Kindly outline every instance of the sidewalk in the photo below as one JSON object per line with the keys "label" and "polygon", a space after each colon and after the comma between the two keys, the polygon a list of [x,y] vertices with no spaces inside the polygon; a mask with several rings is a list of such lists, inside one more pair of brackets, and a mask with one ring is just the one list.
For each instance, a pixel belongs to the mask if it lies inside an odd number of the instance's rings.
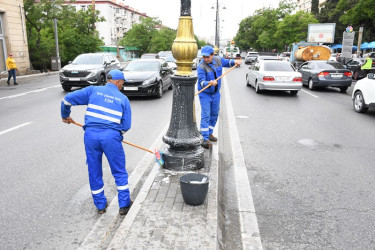
{"label": "sidewalk", "polygon": [[[33,74],[16,76],[17,82],[20,84],[24,83],[31,79],[34,79],[42,77],[57,75],[59,74],[59,71],[50,71],[52,72]],[[8,75],[6,74],[7,75],[2,75],[0,78],[0,87],[3,86],[7,86]],[[10,86],[14,86],[13,83],[13,77],[10,81]]]}
{"label": "sidewalk", "polygon": [[200,206],[191,206],[184,203],[180,188],[179,177],[188,173],[165,170],[156,165],[150,174],[137,197],[130,211],[121,224],[107,249],[203,249],[217,249],[218,240],[217,237],[218,224],[217,211],[217,192],[218,148],[215,144],[212,150],[205,150],[205,168],[194,172],[207,175],[210,178],[209,189],[205,203]]}

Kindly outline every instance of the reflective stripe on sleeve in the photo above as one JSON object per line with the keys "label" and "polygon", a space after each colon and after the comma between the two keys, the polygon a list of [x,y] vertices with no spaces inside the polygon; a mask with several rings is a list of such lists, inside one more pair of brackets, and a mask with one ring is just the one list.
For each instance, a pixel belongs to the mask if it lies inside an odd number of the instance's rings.
{"label": "reflective stripe on sleeve", "polygon": [[121,123],[120,119],[118,119],[108,116],[92,112],[88,111],[86,111],[86,115],[89,116],[95,117],[98,118],[105,120],[111,121],[117,123],[117,124],[121,124]]}
{"label": "reflective stripe on sleeve", "polygon": [[125,190],[129,188],[128,185],[123,185],[125,186],[117,186],[117,189],[120,190]]}
{"label": "reflective stripe on sleeve", "polygon": [[94,194],[95,195],[101,193],[103,190],[104,192],[104,187],[100,188],[102,189],[97,190],[93,190],[91,191],[93,195]]}
{"label": "reflective stripe on sleeve", "polygon": [[199,130],[204,131],[209,131],[209,128],[202,128]]}
{"label": "reflective stripe on sleeve", "polygon": [[65,105],[73,106],[72,105],[72,104],[65,100],[65,98],[62,100]]}
{"label": "reflective stripe on sleeve", "polygon": [[215,128],[212,126],[208,126],[210,127],[208,128],[213,130]]}
{"label": "reflective stripe on sleeve", "polygon": [[122,117],[120,116],[122,116],[122,112],[117,111],[110,109],[100,106],[94,104],[90,104],[89,103],[88,108],[90,108],[106,112],[114,115]]}
{"label": "reflective stripe on sleeve", "polygon": [[203,80],[200,84],[203,89],[204,87],[204,82]]}

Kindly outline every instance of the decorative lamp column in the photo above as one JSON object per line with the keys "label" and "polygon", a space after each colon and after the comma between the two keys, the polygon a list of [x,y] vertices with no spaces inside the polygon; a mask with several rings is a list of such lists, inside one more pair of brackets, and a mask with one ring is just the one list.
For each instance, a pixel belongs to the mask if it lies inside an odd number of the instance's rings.
{"label": "decorative lamp column", "polygon": [[191,13],[191,0],[181,0],[181,14],[179,21],[176,38],[172,46],[172,52],[177,61],[177,72],[172,76],[173,92],[173,99],[171,119],[168,131],[163,137],[163,141],[168,145],[163,151],[163,159],[165,163],[164,168],[174,170],[195,170],[204,167],[204,150],[201,146],[203,139],[197,128],[194,110],[194,96],[197,77],[192,74],[192,69],[193,59],[197,56],[198,47],[194,38],[193,27]]}

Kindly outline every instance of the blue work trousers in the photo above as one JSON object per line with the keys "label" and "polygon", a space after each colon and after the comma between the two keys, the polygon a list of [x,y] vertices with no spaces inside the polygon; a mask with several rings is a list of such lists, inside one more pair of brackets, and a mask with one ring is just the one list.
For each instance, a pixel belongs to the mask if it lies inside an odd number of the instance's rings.
{"label": "blue work trousers", "polygon": [[84,140],[88,167],[90,187],[95,206],[99,209],[105,208],[107,201],[104,192],[104,187],[102,165],[102,157],[104,153],[108,160],[113,177],[117,186],[119,207],[128,207],[130,204],[130,194],[128,184],[128,174],[125,167],[126,163],[124,150],[122,144],[122,136],[120,132],[112,129],[92,128],[88,127],[85,131]]}
{"label": "blue work trousers", "polygon": [[204,140],[209,140],[209,135],[213,133],[213,130],[216,124],[218,117],[220,105],[220,93],[218,90],[216,93],[212,94],[207,94],[203,92],[199,95],[199,97],[201,105],[201,121],[200,130]]}
{"label": "blue work trousers", "polygon": [[7,80],[8,84],[12,76],[13,76],[14,83],[16,83],[16,69],[11,69],[13,70],[9,70],[8,73],[8,82]]}

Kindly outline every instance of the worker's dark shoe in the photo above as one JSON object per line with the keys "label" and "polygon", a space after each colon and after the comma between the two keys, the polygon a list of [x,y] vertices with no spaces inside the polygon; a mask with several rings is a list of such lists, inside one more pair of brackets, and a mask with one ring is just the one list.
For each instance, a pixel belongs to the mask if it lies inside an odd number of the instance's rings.
{"label": "worker's dark shoe", "polygon": [[9,83],[11,82],[7,81],[8,86],[11,84]]}
{"label": "worker's dark shoe", "polygon": [[20,85],[18,83],[14,83],[14,85]]}
{"label": "worker's dark shoe", "polygon": [[106,211],[107,206],[108,208],[108,204],[107,202],[105,208],[101,209],[98,209],[98,213],[100,214],[104,214]]}
{"label": "worker's dark shoe", "polygon": [[126,215],[129,211],[133,203],[132,200],[130,204],[128,207],[121,207],[119,210],[119,214],[122,215]]}
{"label": "worker's dark shoe", "polygon": [[212,135],[214,134],[210,134],[209,136],[209,140],[212,142],[217,142],[218,138],[214,136]]}
{"label": "worker's dark shoe", "polygon": [[212,145],[211,141],[207,140],[206,140],[202,142],[201,146],[207,149],[209,149],[213,146]]}

